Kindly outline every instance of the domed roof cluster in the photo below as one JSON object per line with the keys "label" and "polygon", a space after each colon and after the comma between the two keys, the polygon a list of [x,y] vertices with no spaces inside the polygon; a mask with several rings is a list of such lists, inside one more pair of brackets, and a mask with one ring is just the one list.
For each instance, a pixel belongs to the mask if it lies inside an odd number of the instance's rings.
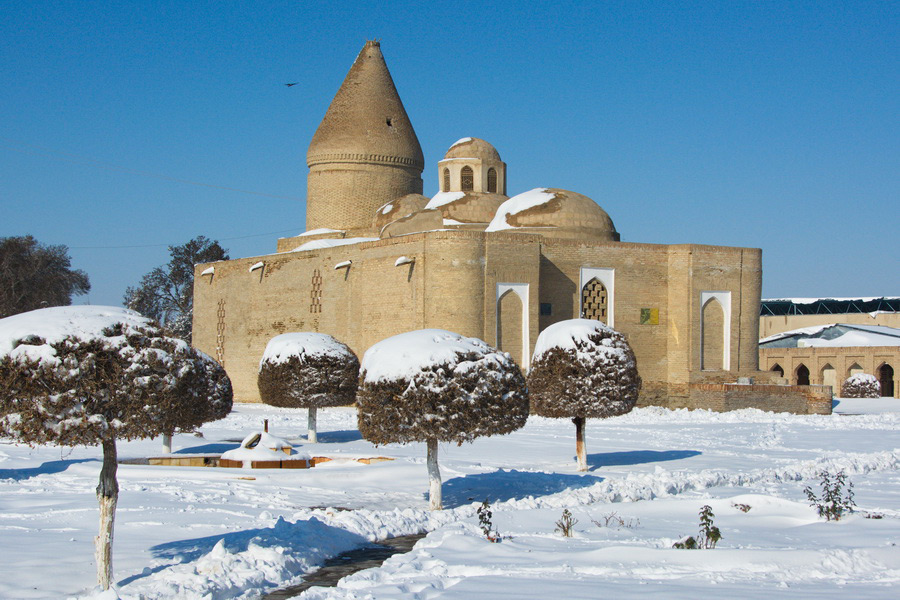
{"label": "domed roof cluster", "polygon": [[[461,229],[491,232],[518,232],[539,234],[549,238],[600,241],[619,241],[620,237],[609,215],[589,197],[578,193],[556,188],[536,188],[510,198],[503,194],[484,191],[459,191],[458,182],[454,180],[449,187],[442,183],[442,190],[430,199],[420,194],[409,194],[383,205],[376,213],[373,228],[382,238],[438,229]],[[467,137],[459,140],[450,147],[440,164],[445,165],[449,161],[482,161],[487,164],[505,165],[493,145],[479,138]],[[481,189],[476,181],[472,185],[477,190]]]}

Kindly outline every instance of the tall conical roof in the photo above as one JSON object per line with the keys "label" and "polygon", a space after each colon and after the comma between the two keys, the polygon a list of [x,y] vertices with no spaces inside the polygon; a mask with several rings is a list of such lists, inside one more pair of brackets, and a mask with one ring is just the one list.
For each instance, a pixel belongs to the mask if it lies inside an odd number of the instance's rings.
{"label": "tall conical roof", "polygon": [[328,109],[310,144],[307,155],[307,166],[324,163],[362,161],[417,168],[420,172],[424,167],[424,159],[420,144],[394,84],[377,41],[367,41],[355,61]]}

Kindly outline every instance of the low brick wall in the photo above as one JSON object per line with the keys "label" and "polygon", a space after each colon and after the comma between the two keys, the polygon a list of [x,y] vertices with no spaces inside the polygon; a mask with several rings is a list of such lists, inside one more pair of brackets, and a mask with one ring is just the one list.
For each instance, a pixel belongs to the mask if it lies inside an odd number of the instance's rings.
{"label": "low brick wall", "polygon": [[798,414],[832,414],[832,391],[830,386],[814,385],[806,386],[719,384],[690,384],[690,397],[681,399],[688,408],[705,408],[721,412],[749,408],[753,408],[774,412],[788,412]]}

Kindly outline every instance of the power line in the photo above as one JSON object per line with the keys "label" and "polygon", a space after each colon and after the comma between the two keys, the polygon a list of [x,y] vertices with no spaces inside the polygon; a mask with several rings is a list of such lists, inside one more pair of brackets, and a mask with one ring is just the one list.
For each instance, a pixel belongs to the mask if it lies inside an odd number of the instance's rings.
{"label": "power line", "polygon": [[[111,246],[68,246],[69,250],[94,249],[133,249],[146,248],[167,247],[173,244],[148,244],[144,245],[133,245]],[[225,238],[221,238],[213,241],[227,241],[274,235],[282,233],[286,233],[296,231],[297,227],[292,229],[270,232]]]}
{"label": "power line", "polygon": [[[6,143],[7,149],[24,154],[44,154],[61,161],[90,166],[103,169],[191,185],[235,192],[278,199],[295,200],[303,200],[300,198],[266,193],[214,184],[204,183],[126,167],[75,154],[59,151],[0,136],[0,140]],[[9,144],[17,145],[20,147],[15,147]]]}

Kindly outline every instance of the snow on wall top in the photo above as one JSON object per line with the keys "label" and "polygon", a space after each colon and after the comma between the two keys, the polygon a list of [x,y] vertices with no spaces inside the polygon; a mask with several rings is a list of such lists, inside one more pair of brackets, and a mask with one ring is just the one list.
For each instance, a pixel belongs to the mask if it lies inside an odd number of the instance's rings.
{"label": "snow on wall top", "polygon": [[348,358],[353,355],[346,346],[331,336],[323,333],[305,332],[292,332],[279,335],[271,339],[267,344],[260,363],[260,367],[267,362],[271,364],[280,364],[295,356],[333,356],[341,358]]}
{"label": "snow on wall top", "polygon": [[371,241],[378,241],[380,238],[366,237],[354,237],[356,238],[333,239],[326,239],[310,241],[303,244],[292,251],[295,252],[324,249],[347,245],[356,244]]}
{"label": "snow on wall top", "polygon": [[507,230],[515,227],[507,222],[507,216],[517,214],[531,208],[545,204],[553,199],[556,196],[546,188],[536,188],[511,197],[499,206],[495,215],[485,231],[490,232]]}
{"label": "snow on wall top", "polygon": [[[0,320],[0,357],[7,355],[17,358],[29,358],[37,360],[55,360],[55,353],[49,344],[61,341],[69,336],[82,340],[104,338],[102,331],[119,323],[123,324],[126,330],[151,325],[152,321],[136,312],[125,308],[105,306],[67,306],[40,309],[11,316]],[[19,341],[30,336],[37,336],[46,340],[44,345],[17,345]],[[107,338],[112,343],[122,338]]]}
{"label": "snow on wall top", "polygon": [[465,197],[465,192],[458,191],[456,192],[439,192],[432,197],[425,207],[425,209],[435,209]]}
{"label": "snow on wall top", "polygon": [[792,342],[796,341],[797,347],[845,347],[868,346],[900,346],[900,329],[886,326],[835,323],[801,328],[771,335],[758,341],[761,346],[767,345],[771,347],[794,347]]}
{"label": "snow on wall top", "polygon": [[492,348],[482,340],[439,329],[426,329],[399,334],[381,341],[370,347],[365,353],[361,362],[360,369],[366,383],[410,379],[425,367],[448,364],[457,369],[466,369],[475,363],[459,363],[461,354],[476,353],[488,360],[503,362],[509,360],[506,354]]}
{"label": "snow on wall top", "polygon": [[326,234],[331,233],[342,233],[344,230],[339,230],[327,228],[318,228],[301,233],[298,237],[305,236],[309,236]]}
{"label": "snow on wall top", "polygon": [[[590,344],[589,337],[592,333],[600,331],[613,332],[614,330],[600,321],[588,319],[571,319],[569,320],[561,321],[549,326],[540,333],[535,345],[532,362],[536,361],[553,348],[570,349],[576,351],[580,358],[587,358],[588,354],[580,351],[576,342]],[[612,342],[609,338],[601,340],[601,345],[607,348],[607,354],[625,357],[625,350],[611,346]]]}

